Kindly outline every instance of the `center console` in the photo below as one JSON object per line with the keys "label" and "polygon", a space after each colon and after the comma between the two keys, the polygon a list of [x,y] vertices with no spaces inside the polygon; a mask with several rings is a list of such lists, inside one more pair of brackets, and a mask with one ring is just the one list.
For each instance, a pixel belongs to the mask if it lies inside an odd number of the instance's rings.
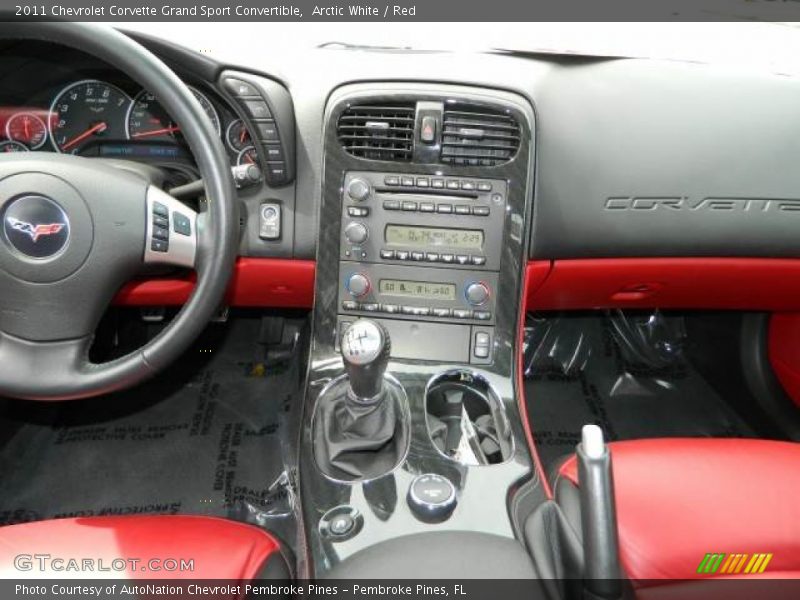
{"label": "center console", "polygon": [[534,474],[518,409],[517,368],[522,293],[533,187],[533,110],[525,98],[501,91],[435,84],[372,83],[346,86],[333,93],[326,108],[324,172],[320,212],[315,306],[302,431],[300,479],[309,576],[335,575],[376,548],[393,548],[397,539],[414,533],[421,547],[455,532],[471,532],[479,547],[492,538],[521,551],[509,504],[515,490]]}

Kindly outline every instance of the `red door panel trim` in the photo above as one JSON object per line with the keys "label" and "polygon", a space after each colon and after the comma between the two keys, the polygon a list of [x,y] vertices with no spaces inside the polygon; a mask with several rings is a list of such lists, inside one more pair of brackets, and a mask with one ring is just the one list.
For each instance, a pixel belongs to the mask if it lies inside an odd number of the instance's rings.
{"label": "red door panel trim", "polygon": [[[315,261],[307,260],[244,257],[237,260],[229,288],[226,301],[230,306],[247,307],[303,308],[311,308],[313,304],[315,269]],[[115,304],[131,306],[173,306],[185,304],[194,287],[194,273],[183,278],[162,278],[132,281],[123,286],[115,298]]]}
{"label": "red door panel trim", "polygon": [[528,265],[528,276],[526,305],[529,310],[538,310],[624,308],[721,309],[781,311],[800,310],[800,259],[748,258],[687,258],[611,258],[532,261]]}

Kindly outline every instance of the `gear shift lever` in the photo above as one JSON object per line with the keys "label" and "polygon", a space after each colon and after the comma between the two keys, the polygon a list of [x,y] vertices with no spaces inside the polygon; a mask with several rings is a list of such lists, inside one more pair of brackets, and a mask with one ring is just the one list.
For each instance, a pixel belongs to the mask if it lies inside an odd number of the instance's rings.
{"label": "gear shift lever", "polygon": [[380,323],[367,319],[359,319],[348,326],[341,338],[340,342],[346,377],[338,378],[318,400],[317,413],[314,419],[314,450],[317,463],[324,472],[336,478],[348,480],[371,479],[391,471],[403,457],[409,442],[407,402],[402,386],[384,377],[389,360],[391,347],[389,334]]}
{"label": "gear shift lever", "polygon": [[390,338],[385,328],[377,322],[366,319],[358,319],[345,330],[341,340],[341,352],[349,382],[348,399],[359,405],[373,405],[381,402],[385,397],[384,375],[389,359],[391,348]]}

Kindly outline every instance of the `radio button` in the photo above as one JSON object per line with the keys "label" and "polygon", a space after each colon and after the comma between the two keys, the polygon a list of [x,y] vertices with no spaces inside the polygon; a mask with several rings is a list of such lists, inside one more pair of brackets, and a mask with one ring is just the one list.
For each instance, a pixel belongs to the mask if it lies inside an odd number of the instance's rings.
{"label": "radio button", "polygon": [[441,204],[437,205],[437,212],[442,213],[446,213],[448,214],[453,212],[453,209],[452,205],[448,204]]}
{"label": "radio button", "polygon": [[424,260],[425,256],[426,255],[422,252],[413,251],[412,250],[411,255],[412,260],[419,261],[420,261]]}
{"label": "radio button", "polygon": [[405,211],[416,211],[418,206],[416,202],[410,201],[404,201],[402,204],[402,210]]}
{"label": "radio button", "polygon": [[488,286],[481,282],[475,282],[468,285],[465,291],[465,295],[468,302],[473,305],[483,305],[488,299],[490,294]]}
{"label": "radio button", "polygon": [[463,190],[470,191],[474,191],[476,188],[475,182],[471,181],[462,181],[461,184],[461,189]]}
{"label": "radio button", "polygon": [[430,182],[428,178],[426,177],[420,177],[416,179],[416,186],[425,188],[430,187]]}
{"label": "radio button", "polygon": [[395,256],[397,260],[408,260],[409,258],[409,252],[407,251],[403,251],[399,250],[395,252]]}
{"label": "radio button", "polygon": [[406,306],[402,306],[402,313],[407,315],[418,316],[429,316],[431,312],[430,308],[426,307]]}
{"label": "radio button", "polygon": [[486,257],[484,256],[477,256],[473,255],[471,258],[472,262],[472,264],[476,265],[481,266],[486,264]]}
{"label": "radio button", "polygon": [[478,320],[490,320],[491,318],[491,312],[487,311],[480,311],[476,310],[473,314],[474,318]]}
{"label": "radio button", "polygon": [[467,319],[471,318],[472,314],[472,310],[462,309],[453,309],[452,313],[454,317],[461,319]]}
{"label": "radio button", "polygon": [[380,258],[390,260],[395,258],[395,251],[393,250],[389,250],[384,249],[380,250]]}
{"label": "radio button", "polygon": [[422,212],[434,212],[436,207],[434,203],[424,202],[419,204],[419,210]]}
{"label": "radio button", "polygon": [[365,303],[361,304],[361,311],[372,312],[378,312],[380,307],[380,305],[376,303]]}
{"label": "radio button", "polygon": [[401,185],[407,187],[413,187],[414,185],[414,178],[412,177],[402,177],[401,180]]}
{"label": "radio button", "polygon": [[433,316],[440,317],[450,317],[451,315],[451,310],[448,308],[433,308],[432,311]]}
{"label": "radio button", "polygon": [[359,308],[359,303],[355,301],[343,301],[342,304],[342,308],[345,310],[358,310]]}
{"label": "radio button", "polygon": [[456,205],[455,208],[455,213],[458,214],[463,215],[467,215],[471,214],[471,210],[470,206],[466,205]]}
{"label": "radio button", "polygon": [[473,206],[472,209],[472,214],[476,216],[489,216],[490,212],[490,208],[487,206]]}
{"label": "radio button", "polygon": [[399,313],[401,308],[399,305],[393,304],[383,304],[382,306],[381,304],[382,312],[388,313],[392,314]]}
{"label": "radio button", "polygon": [[444,180],[442,179],[432,179],[431,182],[431,187],[435,189],[443,189],[444,187]]}
{"label": "radio button", "polygon": [[466,255],[456,255],[456,260],[459,264],[464,265],[468,264],[470,261],[470,256]]}
{"label": "radio button", "polygon": [[350,294],[355,297],[361,297],[367,294],[370,290],[371,286],[368,278],[364,275],[360,273],[356,273],[351,275],[347,282],[347,289]]}
{"label": "radio button", "polygon": [[401,206],[399,200],[385,200],[383,203],[383,208],[386,210],[400,210]]}
{"label": "radio button", "polygon": [[370,187],[368,183],[360,179],[352,179],[348,185],[347,193],[349,197],[356,201],[364,201],[370,196]]}
{"label": "radio button", "polygon": [[455,256],[452,254],[441,254],[440,258],[442,262],[447,263],[453,263],[455,260]]}
{"label": "radio button", "polygon": [[490,192],[492,189],[492,184],[489,182],[480,182],[477,184],[477,188],[479,191],[486,192]]}
{"label": "radio button", "polygon": [[352,244],[360,244],[366,241],[368,237],[368,229],[363,223],[355,222],[350,222],[345,229],[345,238]]}
{"label": "radio button", "polygon": [[426,253],[426,260],[430,262],[438,262],[440,257],[438,253]]}
{"label": "radio button", "polygon": [[399,176],[387,175],[384,180],[385,185],[390,186],[397,186],[400,184],[400,180]]}
{"label": "radio button", "polygon": [[447,180],[446,185],[446,189],[456,190],[460,188],[460,182],[457,180]]}
{"label": "radio button", "polygon": [[347,209],[348,216],[355,217],[365,217],[369,215],[369,208],[365,207],[361,207],[349,206]]}

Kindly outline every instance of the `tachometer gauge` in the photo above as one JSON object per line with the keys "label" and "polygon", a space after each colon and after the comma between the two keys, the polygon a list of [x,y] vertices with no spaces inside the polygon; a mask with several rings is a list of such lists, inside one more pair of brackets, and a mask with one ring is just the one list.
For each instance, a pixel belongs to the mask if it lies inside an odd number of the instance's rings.
{"label": "tachometer gauge", "polygon": [[20,112],[12,115],[6,123],[6,136],[9,140],[21,143],[25,145],[27,149],[35,150],[41,147],[45,143],[47,136],[47,127],[45,123],[41,118],[30,112]]}
{"label": "tachometer gauge", "polygon": [[236,152],[240,152],[244,147],[252,145],[252,141],[248,130],[241,119],[236,119],[230,123],[226,131],[226,142],[231,149]]}
{"label": "tachometer gauge", "polygon": [[24,144],[17,141],[10,140],[6,141],[0,142],[0,153],[24,152],[28,152],[29,148]]}
{"label": "tachometer gauge", "polygon": [[[142,89],[132,101],[129,108],[126,121],[126,133],[129,140],[175,141],[180,133],[180,129],[152,93]],[[220,122],[216,110],[206,96],[197,90],[190,87],[191,91],[203,108],[218,135],[221,134]]]}
{"label": "tachometer gauge", "polygon": [[237,165],[253,164],[256,165],[258,164],[258,156],[255,147],[251,145],[243,148],[239,153],[237,159]]}
{"label": "tachometer gauge", "polygon": [[125,110],[131,100],[127,94],[114,85],[96,80],[85,80],[71,84],[57,95],[52,104],[50,110],[52,116],[50,125],[51,143],[58,152],[77,154],[87,145],[99,139],[118,140],[125,139],[125,129],[124,124]]}

